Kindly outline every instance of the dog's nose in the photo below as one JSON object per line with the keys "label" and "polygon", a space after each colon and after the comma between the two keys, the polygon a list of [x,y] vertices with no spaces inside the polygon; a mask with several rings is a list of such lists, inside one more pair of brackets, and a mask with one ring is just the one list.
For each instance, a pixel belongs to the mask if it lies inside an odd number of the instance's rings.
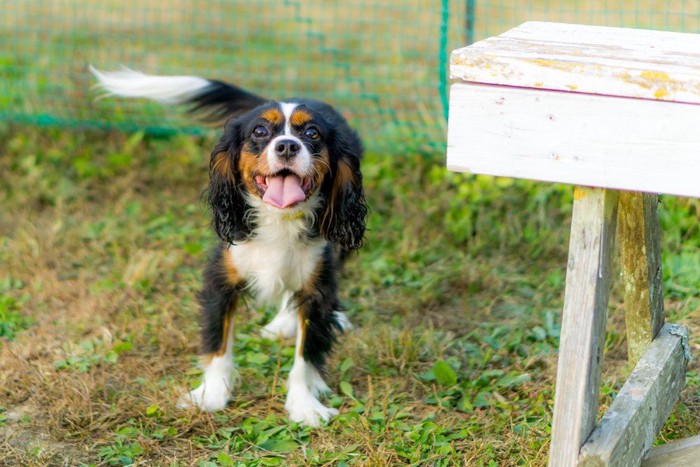
{"label": "dog's nose", "polygon": [[288,160],[296,156],[300,152],[301,148],[300,143],[291,139],[285,139],[277,142],[275,146],[275,150],[278,156]]}

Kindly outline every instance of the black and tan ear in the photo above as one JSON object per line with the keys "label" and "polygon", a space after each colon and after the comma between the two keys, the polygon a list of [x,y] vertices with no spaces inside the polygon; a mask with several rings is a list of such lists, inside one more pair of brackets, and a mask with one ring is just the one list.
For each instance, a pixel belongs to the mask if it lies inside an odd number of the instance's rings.
{"label": "black and tan ear", "polygon": [[330,175],[326,183],[326,206],[321,223],[321,231],[324,238],[340,245],[347,250],[355,250],[361,247],[363,242],[365,229],[365,220],[368,209],[365,201],[360,164],[362,153],[362,148],[359,138],[350,130],[349,135],[338,135],[328,143],[331,161],[331,168]]}
{"label": "black and tan ear", "polygon": [[211,154],[210,165],[210,181],[208,189],[208,201],[212,210],[213,226],[217,234],[222,240],[231,244],[243,240],[248,237],[253,228],[246,217],[247,204],[241,179],[238,169],[238,163],[242,146],[242,139],[240,123],[234,120],[228,122],[223,135]]}

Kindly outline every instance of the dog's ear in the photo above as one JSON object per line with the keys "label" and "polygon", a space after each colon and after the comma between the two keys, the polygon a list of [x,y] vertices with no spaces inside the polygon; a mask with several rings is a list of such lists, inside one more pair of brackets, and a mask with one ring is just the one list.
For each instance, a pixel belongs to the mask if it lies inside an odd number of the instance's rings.
{"label": "dog's ear", "polygon": [[326,203],[324,212],[321,219],[321,234],[328,240],[338,244],[346,250],[356,250],[362,246],[365,229],[365,219],[368,209],[365,201],[360,164],[363,151],[359,137],[349,127],[345,127],[332,135],[328,142],[331,169],[324,183],[323,191]]}
{"label": "dog's ear", "polygon": [[247,206],[238,166],[242,144],[241,123],[234,118],[226,124],[224,133],[211,154],[210,165],[210,181],[208,189],[208,201],[212,210],[213,226],[218,236],[224,241],[230,244],[245,239],[250,233],[252,228],[246,216]]}

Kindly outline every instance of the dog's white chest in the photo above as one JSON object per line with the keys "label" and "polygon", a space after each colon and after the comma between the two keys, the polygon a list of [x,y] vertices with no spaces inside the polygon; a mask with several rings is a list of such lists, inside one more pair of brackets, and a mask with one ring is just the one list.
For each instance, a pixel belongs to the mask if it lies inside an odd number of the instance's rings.
{"label": "dog's white chest", "polygon": [[317,268],[325,246],[326,241],[320,238],[312,240],[305,239],[295,221],[283,221],[274,224],[262,226],[255,238],[233,245],[229,249],[236,270],[246,281],[258,300],[266,302],[278,299],[283,292],[300,290]]}

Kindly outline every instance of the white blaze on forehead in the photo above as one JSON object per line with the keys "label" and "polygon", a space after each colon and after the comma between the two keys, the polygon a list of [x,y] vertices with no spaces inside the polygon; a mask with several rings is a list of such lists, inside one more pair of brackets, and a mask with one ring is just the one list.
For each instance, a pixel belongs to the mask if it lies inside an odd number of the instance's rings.
{"label": "white blaze on forehead", "polygon": [[[278,102],[284,118],[284,130],[282,134],[277,136],[271,140],[267,147],[268,163],[269,169],[271,173],[275,173],[284,168],[292,169],[298,175],[302,177],[309,175],[312,156],[304,142],[292,133],[291,122],[291,117],[300,104],[296,103]],[[291,164],[281,161],[276,154],[275,148],[278,142],[282,140],[291,140],[295,141],[300,145],[301,149],[298,155]]]}
{"label": "white blaze on forehead", "polygon": [[291,117],[294,111],[300,104],[292,103],[281,102],[280,104],[282,112],[284,116],[285,120],[284,131],[284,135],[291,135]]}

